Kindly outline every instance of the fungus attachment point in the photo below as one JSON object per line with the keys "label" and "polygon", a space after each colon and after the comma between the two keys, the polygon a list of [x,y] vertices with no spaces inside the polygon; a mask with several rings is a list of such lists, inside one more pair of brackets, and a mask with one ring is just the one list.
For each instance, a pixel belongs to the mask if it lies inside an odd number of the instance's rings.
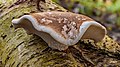
{"label": "fungus attachment point", "polygon": [[41,37],[49,46],[50,47],[54,49],[63,50],[67,49],[69,45],[70,46],[74,45],[81,39],[92,39],[96,41],[97,42],[102,40],[107,32],[105,27],[101,25],[101,24],[86,16],[82,15],[69,12],[56,12],[52,11],[54,12],[47,12],[35,13],[28,15],[24,15],[18,19],[13,19],[12,21],[13,25],[17,28],[21,28],[20,27],[25,29],[26,30],[28,34],[35,34]]}

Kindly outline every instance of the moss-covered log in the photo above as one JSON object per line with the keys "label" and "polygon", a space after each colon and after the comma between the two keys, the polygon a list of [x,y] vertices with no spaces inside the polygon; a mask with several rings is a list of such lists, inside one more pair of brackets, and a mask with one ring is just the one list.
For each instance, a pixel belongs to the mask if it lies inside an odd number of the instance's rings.
{"label": "moss-covered log", "polygon": [[48,66],[53,67],[76,67],[95,66],[120,66],[120,47],[116,42],[106,35],[106,36],[102,41],[98,43],[94,43],[94,41],[90,40],[83,40],[81,41],[73,47],[69,47],[69,48],[66,52],[64,51],[52,50],[54,49],[48,48],[48,45],[39,37],[35,35],[27,35],[25,31],[21,28],[17,29],[14,29],[13,24],[12,26],[11,21],[13,18],[17,18],[25,14],[36,12],[55,11],[68,11],[56,4],[50,0],[13,0],[15,1],[9,0],[5,0],[7,1],[2,0],[1,2],[0,0],[0,63],[1,61],[0,66],[11,67],[44,67]]}

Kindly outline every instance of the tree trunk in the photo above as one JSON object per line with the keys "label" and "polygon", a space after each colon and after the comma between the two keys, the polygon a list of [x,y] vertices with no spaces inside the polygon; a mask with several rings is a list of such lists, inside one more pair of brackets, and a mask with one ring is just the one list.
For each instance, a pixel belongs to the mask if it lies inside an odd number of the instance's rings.
{"label": "tree trunk", "polygon": [[50,0],[18,0],[20,1],[12,0],[14,1],[10,0],[5,1],[3,0],[1,1],[0,2],[0,63],[1,61],[0,66],[11,67],[48,67],[46,66],[55,67],[76,67],[95,66],[120,66],[120,46],[116,42],[106,35],[104,39],[100,42],[95,44],[93,40],[80,40],[76,45],[72,47],[72,46],[66,51],[62,51],[54,50],[48,47],[48,45],[39,37],[35,35],[27,35],[24,29],[20,28],[15,30],[11,22],[11,21],[13,18],[17,18],[25,14],[37,12],[54,11],[68,11],[63,8]]}

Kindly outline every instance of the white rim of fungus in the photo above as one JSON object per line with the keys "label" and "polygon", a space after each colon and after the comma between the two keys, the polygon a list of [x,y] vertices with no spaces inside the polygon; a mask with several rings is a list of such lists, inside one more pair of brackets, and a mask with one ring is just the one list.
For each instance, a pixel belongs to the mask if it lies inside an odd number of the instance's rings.
{"label": "white rim of fungus", "polygon": [[[81,38],[89,27],[92,25],[100,26],[101,28],[105,29],[105,35],[107,33],[106,28],[99,23],[95,21],[86,21],[82,23],[79,29],[79,33],[75,39],[74,40],[72,39],[66,39],[58,33],[53,30],[52,28],[40,25],[38,22],[33,16],[29,15],[25,15],[21,17],[22,18],[12,20],[12,23],[15,24],[19,24],[21,20],[26,19],[30,20],[32,24],[36,30],[41,31],[48,33],[57,41],[66,45],[70,45],[68,46],[76,44]],[[53,36],[53,34],[54,34],[54,35]]]}

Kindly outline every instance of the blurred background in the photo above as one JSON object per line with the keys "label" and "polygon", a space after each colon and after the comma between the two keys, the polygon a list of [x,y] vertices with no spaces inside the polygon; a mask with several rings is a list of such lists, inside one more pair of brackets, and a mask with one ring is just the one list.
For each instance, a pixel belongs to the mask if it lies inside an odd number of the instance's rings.
{"label": "blurred background", "polygon": [[120,44],[120,0],[52,0],[68,10],[73,12],[76,13],[83,14],[88,16],[101,23],[106,26],[106,27],[108,31],[108,35],[115,40]]}

